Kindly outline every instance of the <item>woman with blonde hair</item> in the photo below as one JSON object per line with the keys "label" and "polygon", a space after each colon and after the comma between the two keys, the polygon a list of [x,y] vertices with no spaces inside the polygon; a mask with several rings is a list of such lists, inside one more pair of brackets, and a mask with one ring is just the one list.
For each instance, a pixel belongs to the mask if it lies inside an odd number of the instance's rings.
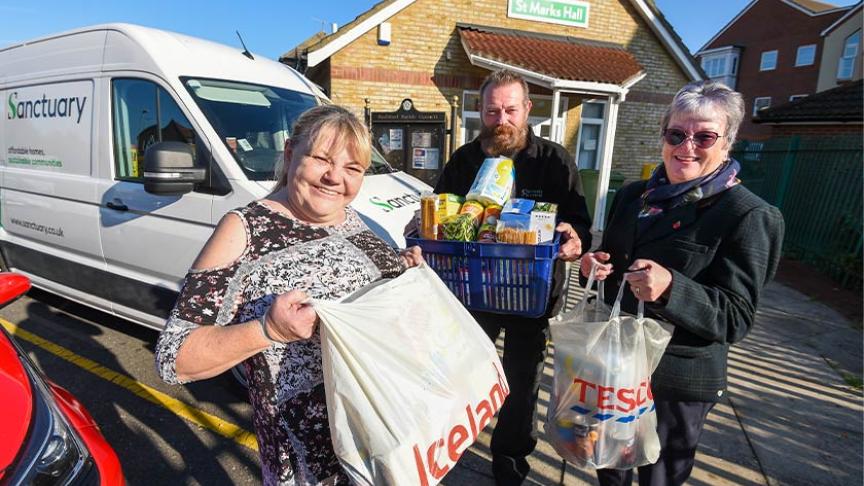
{"label": "woman with blonde hair", "polygon": [[339,299],[378,279],[395,276],[422,261],[418,247],[398,254],[370,231],[349,204],[357,194],[370,161],[371,149],[369,132],[353,114],[338,106],[313,107],[298,118],[284,152],[284,165],[277,173],[277,185],[269,196],[226,214],[190,269],[175,306],[159,338],[156,351],[157,368],[163,380],[176,385],[215,376],[240,363],[246,368],[261,458],[264,485],[301,484],[349,484],[333,451],[327,417],[317,317],[308,299]]}

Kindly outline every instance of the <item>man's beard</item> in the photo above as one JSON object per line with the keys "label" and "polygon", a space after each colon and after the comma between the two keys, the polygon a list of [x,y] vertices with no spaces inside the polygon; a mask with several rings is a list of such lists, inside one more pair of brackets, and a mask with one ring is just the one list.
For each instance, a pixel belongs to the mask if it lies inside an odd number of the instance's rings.
{"label": "man's beard", "polygon": [[527,124],[520,128],[515,127],[511,125],[499,125],[492,127],[483,126],[479,136],[482,145],[485,151],[491,156],[506,156],[511,157],[527,146],[528,130]]}

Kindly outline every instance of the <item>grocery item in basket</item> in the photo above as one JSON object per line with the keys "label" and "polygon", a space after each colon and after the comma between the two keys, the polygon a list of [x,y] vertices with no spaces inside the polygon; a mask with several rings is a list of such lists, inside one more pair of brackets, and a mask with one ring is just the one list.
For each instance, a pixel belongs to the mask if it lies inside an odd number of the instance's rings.
{"label": "grocery item in basket", "polygon": [[496,225],[502,211],[502,206],[493,204],[494,205],[488,205],[484,210],[482,224],[489,224]]}
{"label": "grocery item in basket", "polygon": [[490,224],[486,223],[482,224],[478,230],[477,241],[483,243],[494,243],[497,241],[496,232],[497,219],[495,224]]}
{"label": "grocery item in basket", "polygon": [[421,194],[421,213],[420,236],[421,238],[434,240],[438,238],[438,229],[439,225],[438,212],[438,196],[430,192],[425,192]]}
{"label": "grocery item in basket", "polygon": [[508,200],[501,210],[502,214],[508,213],[515,214],[529,214],[534,209],[535,201],[530,199],[513,198]]}
{"label": "grocery item in basket", "polygon": [[474,216],[470,214],[459,214],[449,216],[442,221],[440,229],[444,240],[463,241],[474,241],[477,229],[475,222]]}
{"label": "grocery item in basket", "polygon": [[[453,215],[458,214],[464,200],[464,198],[455,194],[448,193],[438,194],[438,217],[439,225],[443,222],[446,217]],[[439,229],[439,236],[440,234],[440,227]]]}
{"label": "grocery item in basket", "polygon": [[536,231],[515,229],[504,226],[502,227],[499,221],[499,226],[496,232],[496,241],[501,243],[537,245],[537,235]]}
{"label": "grocery item in basket", "polygon": [[473,216],[475,220],[475,225],[478,226],[480,225],[483,218],[485,208],[481,203],[477,201],[469,200],[464,203],[460,209],[459,214],[469,214]]}
{"label": "grocery item in basket", "polygon": [[558,205],[554,203],[545,202],[541,202],[537,201],[532,209],[534,211],[541,211],[546,212],[557,213],[557,209]]}
{"label": "grocery item in basket", "polygon": [[537,231],[530,228],[530,214],[509,213],[503,211],[496,227],[496,238],[498,242],[520,244],[537,244]]}
{"label": "grocery item in basket", "polygon": [[502,205],[510,197],[515,179],[515,174],[513,160],[505,157],[490,157],[485,159],[466,197],[469,200],[479,201],[485,205],[494,204]]}
{"label": "grocery item in basket", "polygon": [[540,211],[535,210],[530,213],[530,229],[537,232],[539,243],[546,243],[552,241],[556,224],[556,215],[554,212]]}

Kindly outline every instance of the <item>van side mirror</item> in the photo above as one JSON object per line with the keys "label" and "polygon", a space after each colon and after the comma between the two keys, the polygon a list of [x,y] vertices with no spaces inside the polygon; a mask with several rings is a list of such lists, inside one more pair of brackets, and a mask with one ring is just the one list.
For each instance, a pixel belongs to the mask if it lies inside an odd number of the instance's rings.
{"label": "van side mirror", "polygon": [[206,181],[206,169],[195,166],[192,150],[188,144],[181,142],[160,142],[153,145],[146,150],[144,158],[144,187],[146,192],[161,195],[179,195],[187,193],[193,190],[195,185]]}

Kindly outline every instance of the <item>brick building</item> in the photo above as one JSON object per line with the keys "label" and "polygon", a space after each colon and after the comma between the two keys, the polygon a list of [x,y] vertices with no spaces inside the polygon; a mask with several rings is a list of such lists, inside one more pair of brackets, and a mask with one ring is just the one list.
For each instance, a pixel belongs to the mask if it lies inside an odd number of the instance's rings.
{"label": "brick building", "polygon": [[[387,152],[409,148],[415,141],[426,147],[430,139],[392,131],[376,132],[376,116],[396,111],[405,98],[414,102],[400,113],[408,115],[412,109],[440,117],[447,128],[453,127],[452,141],[433,148],[434,159],[403,158],[401,167],[425,179],[432,181],[451,150],[476,137],[480,127],[478,86],[489,71],[505,67],[521,72],[529,82],[534,105],[529,120],[538,135],[560,142],[572,153],[580,168],[599,170],[597,207],[602,210],[611,169],[631,180],[639,178],[644,164],[656,164],[660,159],[659,123],[664,109],[680,86],[705,75],[651,0],[484,0],[449,2],[434,0],[384,0],[332,34],[313,36],[279,58],[302,71],[325,90],[334,102],[363,114],[365,106],[372,112],[373,134]],[[598,225],[603,222],[603,214],[594,215]],[[390,123],[402,116],[397,114],[386,118]]]}
{"label": "brick building", "polygon": [[823,51],[820,66],[817,89],[819,92],[839,86],[843,84],[860,80],[864,77],[864,51],[861,47],[862,27],[864,23],[863,4],[860,2],[855,5],[843,16],[819,34],[823,39]]}
{"label": "brick building", "polygon": [[823,39],[820,34],[848,12],[851,7],[840,7],[813,0],[753,0],[696,53],[706,74],[713,79],[721,80],[744,95],[746,104],[746,114],[739,133],[739,139],[761,140],[771,136],[771,127],[755,124],[752,119],[759,110],[779,105],[816,93],[823,47]]}

